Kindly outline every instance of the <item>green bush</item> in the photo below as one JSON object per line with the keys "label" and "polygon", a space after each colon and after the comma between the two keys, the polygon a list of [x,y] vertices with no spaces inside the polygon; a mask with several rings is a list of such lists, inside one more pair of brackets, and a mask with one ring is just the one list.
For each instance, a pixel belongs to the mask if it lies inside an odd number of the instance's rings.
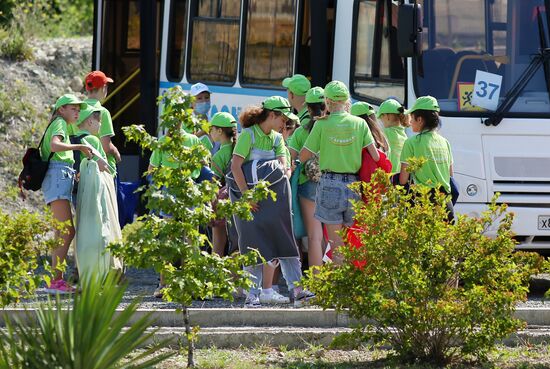
{"label": "green bush", "polygon": [[[320,269],[318,274],[310,273],[307,287],[316,293],[319,305],[345,312],[364,323],[355,329],[352,337],[372,340],[376,343],[390,343],[401,360],[445,364],[470,355],[483,359],[496,342],[522,327],[523,323],[512,316],[517,302],[525,300],[530,276],[541,268],[543,261],[539,255],[532,253],[514,252],[515,243],[511,229],[513,214],[506,212],[506,205],[497,205],[494,199],[487,212],[479,218],[459,216],[455,224],[447,224],[443,195],[437,195],[434,207],[427,190],[413,186],[408,194],[402,187],[391,186],[386,175],[377,172],[374,179],[379,185],[370,183],[364,187],[367,202],[355,203],[358,236],[361,241],[362,247],[344,246],[340,250],[345,261],[342,266],[329,265]],[[490,238],[486,234],[493,224],[497,224],[496,236]],[[385,192],[381,196],[379,188],[384,188]]]}
{"label": "green bush", "polygon": [[[113,254],[122,257],[127,264],[137,267],[152,267],[164,276],[166,286],[163,298],[182,304],[188,342],[188,366],[193,366],[193,344],[195,329],[191,329],[187,307],[191,304],[193,299],[202,299],[217,296],[232,300],[237,287],[248,289],[251,284],[248,273],[242,270],[242,266],[256,263],[258,255],[252,253],[223,257],[203,251],[201,247],[208,242],[207,237],[199,232],[199,226],[204,225],[215,219],[225,218],[230,219],[232,214],[250,220],[250,202],[265,199],[269,192],[265,183],[258,184],[255,189],[245,193],[241,201],[232,204],[229,200],[219,200],[215,211],[211,205],[218,192],[219,183],[207,181],[197,184],[190,176],[192,172],[207,164],[210,153],[201,145],[185,148],[181,126],[190,127],[200,124],[193,115],[191,106],[193,98],[177,86],[168,90],[158,99],[163,105],[160,127],[171,134],[166,139],[160,141],[148,134],[142,127],[134,126],[123,128],[128,140],[137,142],[145,151],[159,149],[170,154],[172,160],[180,165],[176,168],[161,166],[152,170],[152,185],[147,188],[144,196],[151,213],[141,217],[124,229],[122,242],[110,246]],[[171,216],[158,217],[160,212]]]}
{"label": "green bush", "polygon": [[0,308],[5,306],[31,294],[35,290],[42,279],[35,271],[37,269],[39,256],[55,246],[59,246],[56,239],[48,237],[55,225],[50,216],[37,213],[32,213],[25,210],[15,213],[6,213],[0,209]]}
{"label": "green bush", "polygon": [[49,301],[38,308],[35,313],[28,312],[25,321],[15,319],[7,322],[7,330],[0,331],[0,369],[61,368],[100,369],[149,368],[174,354],[168,353],[152,356],[167,341],[154,344],[136,356],[128,357],[132,352],[149,341],[156,331],[145,332],[152,322],[149,315],[144,316],[129,324],[137,308],[137,301],[133,302],[121,312],[116,311],[124,295],[124,286],[117,285],[117,278],[115,274],[109,274],[103,282],[93,278],[83,281],[80,293],[76,294],[69,309],[58,297],[55,302]]}

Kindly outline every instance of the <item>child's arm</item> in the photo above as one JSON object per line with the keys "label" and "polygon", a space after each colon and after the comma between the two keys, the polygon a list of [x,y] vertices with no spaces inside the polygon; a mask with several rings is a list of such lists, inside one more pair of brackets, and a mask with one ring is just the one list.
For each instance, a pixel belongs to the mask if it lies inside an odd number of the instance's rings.
{"label": "child's arm", "polygon": [[401,164],[401,170],[399,176],[399,182],[402,186],[403,185],[407,184],[409,180],[410,174],[407,170],[408,164],[403,162]]}
{"label": "child's arm", "polygon": [[92,156],[92,152],[90,148],[85,145],[81,144],[67,144],[63,142],[61,136],[53,136],[51,141],[50,148],[51,152],[74,151],[73,150],[77,151],[81,151],[85,156],[89,158]]}
{"label": "child's arm", "polygon": [[367,149],[367,150],[375,162],[377,162],[380,160],[380,156],[374,144],[371,144],[366,147]]}

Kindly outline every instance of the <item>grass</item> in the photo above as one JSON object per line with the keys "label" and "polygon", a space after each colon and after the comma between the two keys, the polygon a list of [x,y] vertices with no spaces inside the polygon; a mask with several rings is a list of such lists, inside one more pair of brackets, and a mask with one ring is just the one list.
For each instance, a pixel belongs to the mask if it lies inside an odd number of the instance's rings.
{"label": "grass", "polygon": [[[312,346],[306,349],[287,349],[286,347],[272,348],[264,346],[259,346],[255,348],[232,350],[213,348],[196,350],[196,356],[197,368],[205,369],[331,369],[376,368],[417,369],[425,369],[436,368],[423,364],[402,364],[395,361],[391,351],[368,348],[360,350],[328,350],[319,346]],[[447,368],[468,368],[491,369],[495,368],[510,369],[514,368],[523,369],[537,369],[550,368],[550,348],[544,344],[535,346],[522,346],[513,348],[500,346],[490,355],[489,361],[485,363],[473,362],[463,362]],[[155,367],[159,369],[173,369],[186,367],[186,353],[182,351],[180,353]]]}

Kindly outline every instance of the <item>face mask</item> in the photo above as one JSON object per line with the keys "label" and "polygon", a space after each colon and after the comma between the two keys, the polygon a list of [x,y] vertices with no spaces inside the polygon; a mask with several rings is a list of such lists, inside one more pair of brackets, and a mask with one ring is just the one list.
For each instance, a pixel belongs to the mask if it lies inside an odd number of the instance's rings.
{"label": "face mask", "polygon": [[196,103],[194,110],[196,113],[201,114],[207,114],[211,106],[210,102],[199,102],[201,103]]}

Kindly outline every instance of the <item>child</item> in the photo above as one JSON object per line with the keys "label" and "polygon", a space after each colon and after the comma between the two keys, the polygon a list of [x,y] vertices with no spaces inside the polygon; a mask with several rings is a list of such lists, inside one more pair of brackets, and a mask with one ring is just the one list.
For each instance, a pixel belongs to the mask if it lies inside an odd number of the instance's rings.
{"label": "child", "polygon": [[409,116],[405,114],[405,109],[399,102],[393,99],[388,99],[380,105],[377,115],[384,125],[384,132],[388,141],[390,150],[389,153],[389,157],[392,164],[392,174],[399,173],[401,168],[400,157],[404,143],[408,139],[404,129],[409,126]]}
{"label": "child", "polygon": [[[271,262],[277,259],[280,263],[283,276],[287,282],[289,291],[294,298],[296,306],[300,306],[303,302],[312,297],[311,293],[294,285],[302,276],[298,248],[293,236],[290,203],[290,187],[288,179],[285,174],[286,162],[284,142],[279,132],[284,128],[288,120],[298,120],[297,116],[293,114],[288,100],[279,96],[273,96],[264,100],[261,106],[250,106],[240,114],[240,120],[244,128],[239,137],[235,146],[231,163],[231,176],[227,176],[230,198],[235,201],[259,180],[266,180],[271,183],[270,188],[276,193],[277,202],[267,199],[258,204],[253,204],[254,217],[253,221],[246,221],[234,216],[236,228],[238,232],[240,253],[245,253],[252,249],[257,249],[266,261]],[[250,290],[245,303],[246,307],[258,307],[262,303],[288,303],[289,299],[276,293],[271,287],[272,276],[262,275],[262,264],[246,268],[253,276],[254,287]],[[263,289],[260,294],[259,287],[263,277]]]}
{"label": "child", "polygon": [[[322,248],[322,241],[323,235],[321,222],[314,217],[315,205],[315,196],[317,188],[317,182],[312,181],[306,175],[302,164],[300,175],[298,181],[298,189],[297,193],[299,198],[301,212],[307,234],[308,266],[321,266],[323,253]],[[289,148],[293,160],[296,160],[308,137],[317,119],[324,115],[326,107],[324,97],[324,90],[320,87],[314,87],[307,91],[305,99],[308,111],[311,118],[306,124],[299,127],[294,133],[289,141]]]}
{"label": "child", "polygon": [[[148,172],[152,172],[156,168],[163,166],[171,168],[178,168],[180,164],[169,154],[171,153],[158,149],[157,149],[152,152],[148,168]],[[179,127],[174,127],[175,130],[180,130],[183,137],[183,147],[193,147],[202,143],[200,141],[196,136],[185,131],[179,124]],[[160,282],[156,290],[154,291],[153,296],[157,298],[163,298],[164,280],[162,274],[160,276]],[[189,176],[196,181],[199,177],[201,173],[201,169],[195,169]],[[173,131],[168,131],[166,135],[160,138],[159,143],[164,141],[173,134]],[[161,212],[160,216],[170,217],[170,214],[166,214]]]}
{"label": "child", "polygon": [[[315,216],[318,220],[326,225],[328,234],[333,250],[337,251],[343,243],[340,232],[343,226],[349,226],[353,224],[354,211],[350,200],[359,199],[358,195],[348,188],[349,184],[358,180],[357,174],[361,167],[362,161],[362,151],[365,147],[374,161],[378,162],[380,157],[376,149],[374,140],[367,124],[363,119],[354,116],[346,112],[350,95],[347,86],[339,81],[332,81],[325,86],[324,91],[327,108],[330,113],[326,118],[317,120],[300,153],[300,161],[305,162],[312,157],[315,153],[319,153],[319,165],[322,175],[316,193],[315,204]],[[341,257],[336,253],[333,258],[334,263],[342,263]]]}
{"label": "child", "polygon": [[[220,199],[227,198],[227,190],[225,186],[225,175],[229,170],[231,159],[236,137],[237,122],[231,114],[223,112],[218,112],[212,118],[210,125],[211,126],[210,133],[212,139],[220,144],[220,149],[213,155],[211,167],[215,176],[219,179],[223,186],[220,190],[218,198]],[[216,220],[212,225],[213,251],[223,257],[225,253],[225,246],[227,242],[227,235],[225,218],[222,220]]]}
{"label": "child", "polygon": [[115,169],[109,167],[106,156],[101,143],[97,136],[100,129],[100,123],[102,108],[88,105],[86,109],[81,109],[77,123],[79,130],[76,135],[81,137],[81,142],[93,148],[93,162],[83,157],[79,169],[80,177],[76,208],[77,212],[76,260],[81,275],[94,273],[100,276],[105,276],[110,270],[115,269],[122,271],[122,263],[117,259],[111,257],[107,247],[110,242],[120,240],[122,236],[118,219],[116,193],[111,173],[114,174]]}
{"label": "child", "polygon": [[[409,138],[405,141],[401,155],[401,170],[399,176],[399,181],[402,186],[408,184],[411,176],[414,183],[431,188],[432,194],[436,191],[441,191],[450,196],[451,190],[450,180],[453,171],[452,167],[453,161],[451,149],[449,142],[443,137],[437,133],[440,122],[438,113],[440,109],[437,100],[431,96],[424,96],[418,98],[411,109],[407,110],[407,114],[411,114],[411,126],[416,135]],[[409,158],[427,158],[427,163],[413,173],[407,171]],[[446,203],[448,214],[448,220],[453,222],[454,216],[454,210],[451,202]]]}
{"label": "child", "polygon": [[107,77],[102,71],[93,71],[85,76],[85,85],[87,93],[87,99],[84,100],[87,104],[99,109],[101,114],[100,127],[97,136],[100,138],[103,149],[107,156],[110,167],[116,169],[116,165],[121,161],[121,156],[118,150],[111,140],[115,135],[110,112],[99,103],[106,98],[108,89],[108,84],[114,82],[112,78]]}
{"label": "child", "polygon": [[374,108],[369,104],[365,102],[360,101],[355,103],[351,106],[350,113],[355,116],[357,116],[365,120],[373,136],[375,143],[376,148],[384,152],[385,153],[389,153],[391,149],[390,148],[387,140],[379,126],[377,121]]}
{"label": "child", "polygon": [[72,150],[80,150],[86,157],[91,157],[91,150],[83,144],[71,144],[69,140],[69,134],[67,126],[77,121],[80,109],[86,105],[75,96],[68,94],[60,97],[56,102],[50,123],[44,134],[42,143],[40,147],[42,160],[46,161],[50,159],[49,167],[42,184],[42,189],[45,201],[50,207],[55,219],[61,222],[69,222],[63,233],[56,232],[55,236],[62,239],[63,245],[52,251],[52,268],[54,272],[54,276],[46,290],[49,293],[61,294],[74,292],[74,288],[63,280],[61,271],[56,269],[59,263],[63,263],[67,255],[68,249],[75,234],[70,203],[71,199],[75,172],[72,167],[74,162]]}

